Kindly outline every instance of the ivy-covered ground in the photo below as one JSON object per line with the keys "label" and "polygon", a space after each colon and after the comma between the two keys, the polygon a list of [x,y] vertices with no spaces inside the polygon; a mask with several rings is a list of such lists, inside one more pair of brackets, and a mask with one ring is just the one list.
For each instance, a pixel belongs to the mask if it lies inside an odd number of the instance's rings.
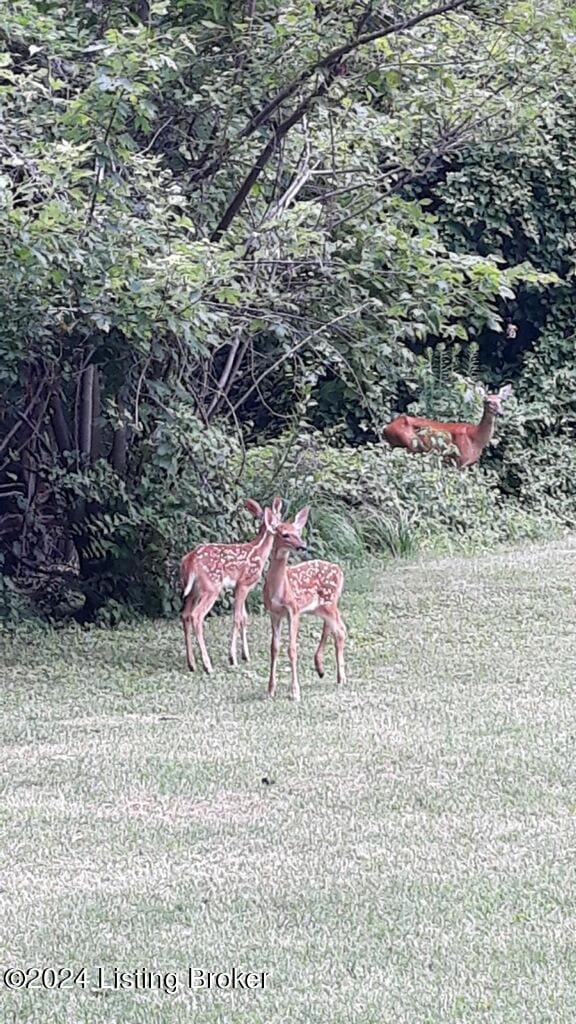
{"label": "ivy-covered ground", "polygon": [[[350,571],[342,605],[349,627],[347,689],[337,690],[331,668],[323,682],[312,676],[311,656],[318,626],[309,622],[301,647],[303,702],[289,703],[286,659],[277,701],[263,702],[268,653],[268,623],[256,615],[251,625],[254,664],[235,673],[225,666],[227,617],[209,620],[209,643],[219,669],[213,678],[186,675],[178,623],[154,623],[111,630],[4,633],[0,675],[0,943],[2,967],[86,967],[85,986],[1,993],[3,1021],[49,1024],[191,1022],[411,1024],[573,1022],[576,1015],[576,953],[570,936],[576,910],[574,750],[576,679],[575,542],[563,542],[471,558],[447,558]],[[224,971],[234,966],[269,974],[265,990],[190,994],[184,973],[188,965]],[[178,992],[111,991],[111,967],[178,972]]]}

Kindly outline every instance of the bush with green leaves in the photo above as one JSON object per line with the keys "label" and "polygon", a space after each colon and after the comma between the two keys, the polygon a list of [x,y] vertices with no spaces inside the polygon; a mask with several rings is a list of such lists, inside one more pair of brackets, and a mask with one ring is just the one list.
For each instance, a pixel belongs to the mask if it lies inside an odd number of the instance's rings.
{"label": "bush with green leaves", "polygon": [[[242,0],[133,0],[66,4],[22,0],[4,6],[0,38],[0,238],[0,535],[5,571],[17,578],[77,563],[85,617],[120,617],[123,606],[161,612],[173,607],[169,579],[180,551],[201,539],[235,536],[243,449],[280,436],[296,418],[354,446],[381,437],[384,422],[403,409],[459,418],[478,415],[478,398],[467,382],[513,380],[532,411],[524,419],[526,444],[540,453],[529,466],[514,436],[494,454],[501,487],[532,507],[552,507],[547,459],[557,455],[568,488],[569,458],[562,445],[540,443],[564,434],[575,415],[573,355],[574,185],[573,13],[564,0],[495,5],[487,0],[411,0],[384,14],[373,3],[247,3]],[[415,464],[368,447],[364,456],[327,450],[321,474],[351,478],[345,495],[314,484],[310,493],[324,536],[352,554],[370,548],[408,552],[433,534],[470,537],[498,512],[494,480],[475,473],[457,481],[431,460]],[[265,461],[249,484],[264,496],[275,480]],[[284,439],[265,451],[281,460]],[[364,498],[354,493],[354,475],[363,481]]]}
{"label": "bush with green leaves", "polygon": [[319,433],[296,433],[249,450],[243,478],[246,487],[268,493],[273,490],[285,497],[292,513],[302,504],[311,504],[313,509],[310,528],[312,546],[323,556],[353,558],[370,551],[402,556],[428,549],[445,550],[476,547],[512,540],[549,536],[561,528],[561,520],[554,509],[526,509],[513,498],[504,500],[496,472],[479,467],[460,472],[446,465],[441,456],[433,453],[417,456],[379,444],[366,444],[357,448],[329,446]]}
{"label": "bush with green leaves", "polygon": [[69,510],[71,534],[84,566],[80,584],[86,599],[81,618],[114,621],[129,613],[172,614],[179,605],[178,564],[185,551],[204,541],[217,541],[243,530],[236,522],[241,495],[237,472],[239,461],[239,443],[216,427],[204,428],[184,405],[175,408],[153,434],[135,449],[134,462],[126,479],[121,481],[104,459],[82,471],[69,466],[53,471],[54,490],[62,507]]}
{"label": "bush with green leaves", "polygon": [[28,620],[33,620],[37,617],[31,604],[26,595],[22,593],[13,580],[9,577],[0,574],[0,623],[3,628]]}

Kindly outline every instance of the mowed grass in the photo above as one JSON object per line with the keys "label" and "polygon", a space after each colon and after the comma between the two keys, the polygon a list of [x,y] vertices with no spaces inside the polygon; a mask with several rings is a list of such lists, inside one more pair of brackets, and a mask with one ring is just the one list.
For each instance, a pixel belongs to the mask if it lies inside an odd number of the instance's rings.
{"label": "mowed grass", "polygon": [[[289,670],[284,648],[277,700],[263,701],[268,664],[268,622],[256,615],[251,622],[252,665],[235,672],[225,666],[229,617],[210,618],[206,633],[218,672],[211,678],[186,673],[179,623],[153,623],[110,631],[31,632],[3,638],[0,696],[0,960],[3,966],[86,966],[88,985],[59,991],[0,992],[0,1020],[65,1024],[155,1022],[282,1024],[411,1024],[569,1022],[576,1020],[576,673],[575,542],[471,558],[449,558],[350,571],[341,605],[348,627],[348,688],[337,690],[331,652],[324,681],[313,675],[312,656],[320,624],[308,619],[300,645],[302,705],[288,702]],[[269,973],[264,991],[190,992],[185,982],[187,965],[224,971],[232,967]],[[178,991],[116,991],[97,988],[96,966],[178,972]]]}

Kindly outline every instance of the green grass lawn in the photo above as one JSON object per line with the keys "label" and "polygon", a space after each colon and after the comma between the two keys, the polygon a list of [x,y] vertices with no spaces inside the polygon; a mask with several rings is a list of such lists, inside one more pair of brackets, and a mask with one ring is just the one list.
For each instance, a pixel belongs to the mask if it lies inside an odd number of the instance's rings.
{"label": "green grass lawn", "polygon": [[[56,991],[0,992],[0,1021],[51,1024],[170,1022],[277,1024],[410,1024],[570,1022],[576,1021],[576,611],[574,597],[576,542],[465,559],[449,558],[350,571],[341,605],[349,631],[347,649],[348,687],[336,689],[332,650],[322,682],[313,673],[312,655],[321,624],[307,620],[300,644],[302,704],[290,703],[288,659],[283,649],[277,700],[263,701],[268,665],[268,622],[256,615],[251,622],[252,665],[234,672],[226,666],[229,617],[210,618],[207,639],[218,671],[210,678],[186,673],[179,623],[154,623],[111,631],[33,631],[3,638],[0,674],[0,964],[18,967],[87,967],[86,986]],[[188,966],[224,971],[231,967],[268,973],[265,990],[222,992],[188,991],[185,975]],[[141,968],[178,973],[177,992],[98,989],[97,965],[130,971]]]}

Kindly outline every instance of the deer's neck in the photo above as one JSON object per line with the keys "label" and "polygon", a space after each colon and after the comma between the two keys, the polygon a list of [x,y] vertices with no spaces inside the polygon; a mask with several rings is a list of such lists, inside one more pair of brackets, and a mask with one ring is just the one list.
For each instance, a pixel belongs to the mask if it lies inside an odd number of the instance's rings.
{"label": "deer's neck", "polygon": [[474,431],[474,441],[482,448],[486,447],[492,438],[494,432],[495,416],[486,405],[480,422],[476,427]]}
{"label": "deer's neck", "polygon": [[265,590],[269,599],[273,601],[282,598],[285,594],[287,579],[287,571],[288,551],[280,549],[274,543],[265,585]]}
{"label": "deer's neck", "polygon": [[274,535],[263,525],[260,530],[258,535],[254,543],[253,548],[254,552],[258,554],[262,564],[268,559],[274,542]]}

